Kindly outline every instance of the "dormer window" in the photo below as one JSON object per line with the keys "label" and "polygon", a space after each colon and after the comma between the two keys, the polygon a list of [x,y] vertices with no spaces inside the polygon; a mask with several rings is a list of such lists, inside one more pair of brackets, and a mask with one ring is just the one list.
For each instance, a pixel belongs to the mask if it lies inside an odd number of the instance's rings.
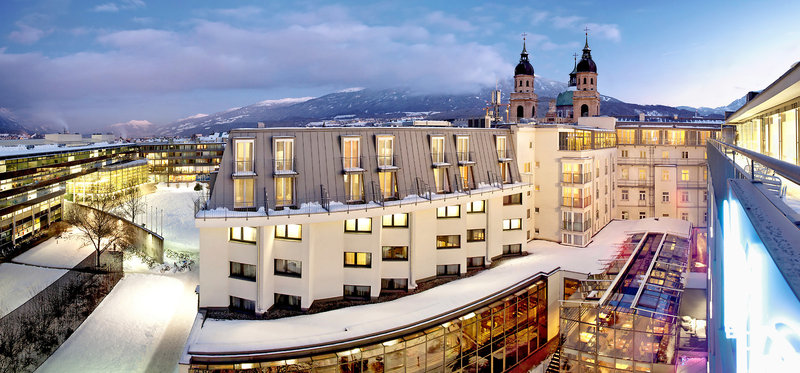
{"label": "dormer window", "polygon": [[376,142],[377,146],[378,168],[390,168],[394,166],[393,141],[394,140],[393,136],[384,135],[380,136],[377,136]]}
{"label": "dormer window", "polygon": [[431,153],[432,161],[434,165],[446,163],[445,159],[444,148],[444,144],[445,140],[444,136],[431,136]]}
{"label": "dormer window", "polygon": [[234,155],[235,159],[235,173],[250,173],[254,172],[253,166],[254,146],[254,139],[234,139],[235,153]]}
{"label": "dormer window", "polygon": [[507,161],[511,159],[510,155],[507,150],[507,140],[506,136],[496,136],[496,145],[498,160],[503,161]]}
{"label": "dormer window", "polygon": [[345,171],[354,170],[361,170],[360,155],[360,138],[355,136],[342,137],[342,143],[343,165]]}
{"label": "dormer window", "polygon": [[279,138],[274,140],[274,172],[279,173],[294,172],[294,138]]}

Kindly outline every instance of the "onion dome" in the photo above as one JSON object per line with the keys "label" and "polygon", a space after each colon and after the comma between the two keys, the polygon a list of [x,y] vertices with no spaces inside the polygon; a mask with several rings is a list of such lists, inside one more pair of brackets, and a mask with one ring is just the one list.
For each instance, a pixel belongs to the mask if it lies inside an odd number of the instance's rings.
{"label": "onion dome", "polygon": [[597,68],[595,63],[592,59],[591,54],[591,50],[588,45],[588,33],[586,37],[585,47],[584,47],[581,61],[577,64],[576,68],[576,72],[580,73],[581,72],[590,72],[595,73],[597,72]]}
{"label": "onion dome", "polygon": [[574,91],[570,90],[566,90],[568,91],[561,92],[557,97],[556,102],[556,106],[572,106],[573,104],[573,95]]}
{"label": "onion dome", "polygon": [[521,53],[520,61],[519,62],[515,69],[515,75],[534,75],[534,70],[532,66],[529,61],[528,55],[525,44],[525,41],[523,41],[523,49]]}

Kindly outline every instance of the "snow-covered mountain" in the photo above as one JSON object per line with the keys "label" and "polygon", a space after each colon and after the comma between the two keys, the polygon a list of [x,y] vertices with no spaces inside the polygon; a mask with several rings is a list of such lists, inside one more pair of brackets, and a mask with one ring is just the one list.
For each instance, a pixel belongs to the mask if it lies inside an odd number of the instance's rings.
{"label": "snow-covered mountain", "polygon": [[703,116],[716,115],[723,116],[726,111],[734,112],[744,105],[747,101],[747,95],[733,101],[727,105],[714,108],[706,107],[700,107],[696,108],[687,106],[679,106],[676,108],[685,110],[696,111],[699,115]]}
{"label": "snow-covered mountain", "polygon": [[[495,87],[487,87],[476,92],[460,94],[437,94],[417,93],[409,89],[375,89],[351,88],[314,98],[309,97],[269,100],[208,115],[198,114],[164,125],[156,130],[157,135],[186,135],[226,131],[234,128],[255,127],[259,121],[269,126],[301,126],[311,122],[344,117],[351,118],[393,119],[411,115],[422,115],[430,119],[450,119],[480,116],[488,104],[489,92]],[[601,95],[601,113],[605,115],[637,115],[642,112],[648,115],[691,117],[696,114],[697,109],[686,107],[677,108],[663,105],[641,105],[626,103],[609,96]],[[550,100],[568,88],[566,83],[537,76],[535,80],[535,91],[539,97],[538,113],[546,112]],[[497,83],[503,94],[503,101],[508,102],[508,94],[513,88],[513,79],[507,79]],[[723,111],[709,111],[705,116],[721,118]]]}
{"label": "snow-covered mountain", "polygon": [[0,134],[25,134],[29,133],[28,129],[18,122],[17,118],[11,111],[6,108],[0,107]]}

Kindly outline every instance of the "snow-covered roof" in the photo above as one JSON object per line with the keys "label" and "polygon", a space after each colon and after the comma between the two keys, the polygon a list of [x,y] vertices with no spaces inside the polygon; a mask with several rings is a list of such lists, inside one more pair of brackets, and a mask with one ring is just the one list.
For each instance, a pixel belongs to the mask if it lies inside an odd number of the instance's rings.
{"label": "snow-covered roof", "polygon": [[89,145],[74,146],[64,146],[57,144],[52,144],[29,146],[24,145],[0,147],[0,158],[5,158],[17,156],[27,156],[52,153],[65,152],[76,152],[86,150],[90,150],[117,147],[128,145],[136,145],[131,143],[114,143],[101,142]]}
{"label": "snow-covered roof", "polygon": [[315,314],[269,320],[227,320],[209,319],[196,321],[188,339],[185,352],[181,359],[181,363],[188,363],[192,355],[219,356],[244,355],[257,352],[264,353],[277,352],[313,346],[318,347],[388,333],[433,317],[465,308],[481,300],[488,295],[500,292],[521,282],[540,272],[548,273],[558,268],[583,273],[600,272],[603,268],[602,259],[611,258],[630,234],[641,232],[667,232],[685,237],[689,237],[691,225],[687,222],[675,219],[663,218],[658,219],[624,220],[613,221],[594,236],[593,241],[585,248],[566,246],[548,241],[534,240],[526,245],[527,256],[511,259],[494,268],[486,270],[471,277],[461,279],[415,294],[406,296],[392,301],[345,308]]}

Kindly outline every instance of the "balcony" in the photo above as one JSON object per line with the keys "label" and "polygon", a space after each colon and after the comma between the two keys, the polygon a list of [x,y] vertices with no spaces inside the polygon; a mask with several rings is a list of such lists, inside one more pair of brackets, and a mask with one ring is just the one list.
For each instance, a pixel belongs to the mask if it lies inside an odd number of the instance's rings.
{"label": "balcony", "polygon": [[562,206],[564,207],[581,208],[585,208],[591,206],[591,196],[581,198],[577,197],[573,198],[567,197],[562,197]]}
{"label": "balcony", "polygon": [[590,173],[578,174],[580,173],[562,173],[562,182],[570,184],[584,184],[592,182],[592,174]]}
{"label": "balcony", "polygon": [[466,152],[456,152],[457,156],[458,164],[461,165],[467,165],[476,164],[475,159],[474,152],[470,151]]}
{"label": "balcony", "polygon": [[435,153],[430,153],[432,164],[434,168],[441,167],[446,167],[451,166],[451,154],[443,152],[437,152]]}
{"label": "balcony", "polygon": [[233,163],[233,169],[234,171],[232,175],[234,178],[249,177],[254,177],[257,175],[254,170],[254,160],[234,160]]}
{"label": "balcony", "polygon": [[580,221],[562,221],[562,229],[567,231],[576,232],[585,232],[591,229],[592,225],[591,218],[584,222]]}
{"label": "balcony", "polygon": [[513,160],[514,152],[509,149],[499,149],[497,150],[498,160],[500,162],[510,162]]}
{"label": "balcony", "polygon": [[295,175],[299,174],[295,171],[296,158],[283,158],[279,159],[273,159],[273,175]]}
{"label": "balcony", "polygon": [[377,160],[378,170],[383,171],[389,171],[396,170],[400,169],[400,155],[390,155],[382,156],[378,155]]}
{"label": "balcony", "polygon": [[342,160],[343,170],[345,173],[358,172],[362,172],[366,171],[362,167],[363,162],[362,161],[362,156],[356,156],[352,157],[341,157]]}

